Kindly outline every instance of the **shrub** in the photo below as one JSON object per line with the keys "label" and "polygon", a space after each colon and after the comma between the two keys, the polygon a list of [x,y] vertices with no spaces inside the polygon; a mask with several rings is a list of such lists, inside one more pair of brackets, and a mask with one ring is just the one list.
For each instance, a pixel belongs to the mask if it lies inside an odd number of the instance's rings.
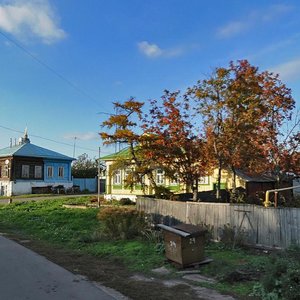
{"label": "shrub", "polygon": [[172,198],[173,196],[173,192],[171,192],[169,188],[162,186],[159,186],[155,187],[155,197],[161,199],[168,199],[168,200]]}
{"label": "shrub", "polygon": [[222,229],[221,235],[220,238],[221,242],[227,247],[231,247],[233,248],[236,246],[241,246],[245,244],[245,234],[241,229],[238,233],[235,226],[231,226],[230,224],[226,224]]}
{"label": "shrub", "polygon": [[142,233],[143,238],[149,242],[155,245],[155,251],[161,254],[163,254],[165,251],[164,240],[163,235],[161,230],[157,230],[155,227],[148,225]]}
{"label": "shrub", "polygon": [[299,287],[300,283],[300,263],[298,258],[299,254],[299,251],[295,251],[295,249],[291,249],[280,253],[271,258],[270,262],[266,267],[264,276],[262,279],[261,284],[255,286],[254,290],[253,295],[261,297],[263,299],[282,299],[293,300],[300,299],[300,291]]}
{"label": "shrub", "polygon": [[135,201],[134,203],[131,199],[130,201],[130,198],[121,198],[119,202],[120,205],[135,205]]}
{"label": "shrub", "polygon": [[111,207],[107,207],[100,210],[97,216],[100,221],[102,222],[103,226],[103,230],[106,235],[111,238],[118,239],[130,239],[141,234],[145,229],[147,225],[146,220],[145,222],[144,214],[139,212],[132,208]]}

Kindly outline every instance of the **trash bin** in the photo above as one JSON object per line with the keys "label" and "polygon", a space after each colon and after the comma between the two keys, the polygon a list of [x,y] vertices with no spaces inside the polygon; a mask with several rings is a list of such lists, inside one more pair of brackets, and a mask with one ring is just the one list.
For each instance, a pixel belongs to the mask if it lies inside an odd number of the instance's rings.
{"label": "trash bin", "polygon": [[204,256],[205,236],[206,230],[198,226],[193,225],[189,224],[181,224],[174,226],[168,226],[161,224],[156,225],[163,230],[166,257],[170,260],[179,264],[184,267],[202,262],[204,260]]}

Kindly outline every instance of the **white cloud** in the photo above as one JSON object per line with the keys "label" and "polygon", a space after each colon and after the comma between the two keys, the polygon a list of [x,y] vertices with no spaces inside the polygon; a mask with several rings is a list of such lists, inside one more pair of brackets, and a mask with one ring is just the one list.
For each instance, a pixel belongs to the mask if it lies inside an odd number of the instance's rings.
{"label": "white cloud", "polygon": [[253,11],[251,12],[241,20],[232,21],[225,25],[221,27],[217,30],[217,36],[220,38],[229,38],[235,36],[248,30],[258,25],[271,22],[290,11],[292,7],[287,5],[271,5],[267,9],[258,11]]}
{"label": "white cloud", "polygon": [[76,136],[77,141],[78,140],[87,141],[95,140],[98,140],[99,138],[99,134],[95,132],[84,132],[86,133],[79,132],[75,132],[73,133],[69,133],[64,135],[64,138],[70,140],[74,140]]}
{"label": "white cloud", "polygon": [[296,58],[296,59],[280,64],[271,68],[271,71],[279,74],[281,80],[286,81],[292,81],[300,78],[300,58]]}
{"label": "white cloud", "polygon": [[218,30],[218,36],[224,38],[230,37],[238,34],[241,32],[242,32],[249,27],[249,24],[246,23],[248,22],[234,21],[227,24],[227,25],[223,27]]}
{"label": "white cloud", "polygon": [[27,40],[32,37],[39,38],[44,44],[50,44],[62,39],[65,38],[66,34],[63,29],[59,28],[57,17],[47,0],[10,0],[0,6],[0,29],[15,36],[17,38],[23,40]]}
{"label": "white cloud", "polygon": [[184,51],[184,49],[182,48],[176,48],[164,49],[160,48],[157,44],[151,44],[147,41],[142,41],[137,44],[140,51],[142,53],[146,56],[150,58],[165,57],[171,57],[180,56]]}
{"label": "white cloud", "polygon": [[152,57],[151,58],[160,56],[163,54],[163,50],[158,46],[155,44],[150,44],[150,43],[146,41],[143,41],[138,43],[138,47],[141,52],[148,57]]}

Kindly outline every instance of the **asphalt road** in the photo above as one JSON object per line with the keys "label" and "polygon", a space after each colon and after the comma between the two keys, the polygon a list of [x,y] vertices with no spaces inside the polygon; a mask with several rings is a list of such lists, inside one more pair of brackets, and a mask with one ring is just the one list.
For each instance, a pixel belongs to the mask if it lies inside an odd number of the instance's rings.
{"label": "asphalt road", "polygon": [[101,300],[126,299],[116,292],[105,288],[100,285],[89,281],[81,276],[75,275],[23,246],[0,235],[0,300],[7,300],[72,300]]}

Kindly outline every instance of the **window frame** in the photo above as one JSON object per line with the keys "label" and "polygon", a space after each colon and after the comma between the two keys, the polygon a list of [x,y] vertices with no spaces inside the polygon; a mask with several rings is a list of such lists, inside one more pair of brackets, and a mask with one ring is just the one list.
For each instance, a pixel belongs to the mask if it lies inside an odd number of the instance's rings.
{"label": "window frame", "polygon": [[58,169],[58,177],[60,178],[64,178],[64,167],[63,166],[59,166]]}
{"label": "window frame", "polygon": [[165,173],[163,169],[160,168],[156,170],[155,179],[156,184],[160,185],[164,185],[165,183]]}
{"label": "window frame", "polygon": [[53,178],[54,176],[54,170],[53,166],[47,166],[47,178]]}
{"label": "window frame", "polygon": [[35,167],[34,170],[34,177],[37,179],[42,179],[43,175],[42,174],[42,166],[38,165],[33,166]]}
{"label": "window frame", "polygon": [[120,170],[116,170],[115,172],[114,170],[113,177],[113,184],[116,185],[121,185],[122,183],[122,171]]}
{"label": "window frame", "polygon": [[26,179],[30,178],[30,165],[22,164],[21,171],[21,178],[24,179],[22,178]]}

